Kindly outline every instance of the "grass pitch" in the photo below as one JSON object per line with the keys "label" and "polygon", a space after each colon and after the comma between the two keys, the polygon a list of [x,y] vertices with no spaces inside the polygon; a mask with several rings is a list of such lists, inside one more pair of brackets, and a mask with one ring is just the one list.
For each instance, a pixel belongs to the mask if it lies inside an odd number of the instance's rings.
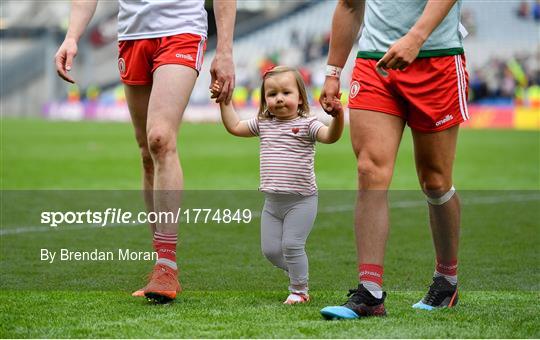
{"label": "grass pitch", "polygon": [[[128,294],[143,284],[143,276],[153,265],[146,261],[83,263],[70,262],[49,264],[39,261],[40,248],[111,249],[121,247],[150,250],[150,237],[146,226],[108,228],[82,227],[41,231],[36,211],[48,205],[46,189],[92,189],[91,195],[101,195],[105,204],[119,204],[115,191],[139,189],[140,177],[139,157],[130,124],[53,122],[34,120],[2,120],[1,146],[2,228],[0,258],[0,337],[9,337],[278,337],[354,338],[369,337],[540,338],[538,301],[540,297],[538,237],[540,214],[540,141],[538,132],[462,130],[455,168],[455,183],[464,202],[460,259],[460,302],[457,308],[429,313],[409,308],[425,293],[433,267],[433,253],[425,209],[418,192],[409,131],[405,133],[395,171],[391,230],[385,267],[385,284],[389,294],[386,305],[389,314],[386,318],[336,322],[324,321],[318,313],[321,307],[345,302],[347,290],[355,285],[356,270],[351,211],[356,183],[355,164],[347,131],[339,142],[333,145],[318,145],[316,165],[320,196],[319,214],[307,246],[310,263],[310,285],[313,301],[303,306],[283,306],[282,302],[286,296],[287,278],[264,259],[260,253],[257,215],[249,224],[181,224],[179,255],[184,292],[175,303],[157,307]],[[203,196],[199,199],[220,208],[225,203],[236,207],[248,206],[255,211],[262,206],[262,195],[254,192],[258,184],[258,140],[229,137],[221,126],[184,124],[181,129],[179,150],[184,168],[186,188]],[[72,199],[55,206],[66,207],[86,203],[75,198],[89,194],[66,191]]]}

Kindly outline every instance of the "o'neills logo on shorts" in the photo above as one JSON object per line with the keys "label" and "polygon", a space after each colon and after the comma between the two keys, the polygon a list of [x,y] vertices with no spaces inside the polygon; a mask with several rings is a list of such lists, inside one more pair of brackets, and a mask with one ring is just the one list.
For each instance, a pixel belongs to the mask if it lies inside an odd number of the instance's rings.
{"label": "o'neills logo on shorts", "polygon": [[350,98],[355,98],[358,93],[360,89],[360,85],[357,81],[353,81],[350,86]]}
{"label": "o'neills logo on shorts", "polygon": [[193,61],[193,57],[189,54],[187,54],[177,53],[176,56],[178,58],[184,59],[188,60]]}
{"label": "o'neills logo on shorts", "polygon": [[446,115],[444,118],[436,122],[435,124],[437,127],[440,126],[445,123],[451,121],[454,117],[451,115]]}
{"label": "o'neills logo on shorts", "polygon": [[119,58],[118,61],[118,68],[121,75],[124,75],[126,71],[126,69],[125,60],[123,58]]}

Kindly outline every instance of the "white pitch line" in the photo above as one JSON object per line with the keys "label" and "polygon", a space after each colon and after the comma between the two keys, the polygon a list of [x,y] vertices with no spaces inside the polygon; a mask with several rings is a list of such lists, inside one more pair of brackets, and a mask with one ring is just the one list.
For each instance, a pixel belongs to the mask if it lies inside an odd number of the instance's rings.
{"label": "white pitch line", "polygon": [[[68,231],[95,228],[105,228],[128,227],[137,227],[143,225],[136,223],[130,223],[126,224],[109,224],[104,227],[100,225],[91,225],[87,224],[70,226],[55,227],[39,226],[23,226],[11,229],[4,229],[0,230],[0,236],[41,232],[54,232],[57,230]],[[462,206],[474,205],[497,204],[501,203],[518,202],[540,201],[540,194],[516,194],[478,197],[469,199],[461,199]],[[400,201],[390,202],[390,207],[400,209],[423,207],[427,204],[424,200],[404,200]],[[332,213],[350,211],[354,208],[354,202],[351,202],[351,205],[328,206],[319,210],[318,213]],[[259,218],[261,214],[259,211],[253,211],[251,217]]]}
{"label": "white pitch line", "polygon": [[130,223],[126,224],[107,224],[106,226],[102,226],[98,224],[90,224],[72,225],[56,227],[42,226],[29,226],[19,227],[12,229],[4,229],[0,230],[0,236],[29,233],[40,232],[57,232],[66,230],[67,231],[80,230],[94,228],[98,229],[101,228],[106,228],[129,227],[135,227],[140,226],[143,224],[135,223]]}
{"label": "white pitch line", "polygon": [[[478,197],[470,199],[461,199],[462,208],[468,205],[479,205],[517,202],[540,201],[540,194],[524,195],[506,195]],[[428,206],[425,200],[410,200],[398,201],[392,202],[390,199],[390,208],[394,209],[394,208],[398,209],[420,207]],[[320,213],[328,213],[350,211],[355,206],[353,201],[350,206],[341,205],[337,206],[327,207],[319,210]]]}

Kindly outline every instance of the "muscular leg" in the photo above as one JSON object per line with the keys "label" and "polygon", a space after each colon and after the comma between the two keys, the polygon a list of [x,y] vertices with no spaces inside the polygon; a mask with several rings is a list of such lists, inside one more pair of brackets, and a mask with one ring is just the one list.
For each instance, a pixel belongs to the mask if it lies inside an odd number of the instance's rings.
{"label": "muscular leg", "polygon": [[[177,134],[183,113],[188,103],[197,75],[196,71],[186,66],[178,65],[164,65],[157,68],[153,74],[153,84],[149,102],[146,130],[149,151],[152,158],[154,169],[153,195],[154,211],[160,213],[164,213],[168,216],[174,215],[180,206],[181,194],[183,187],[183,177],[177,150]],[[178,224],[168,218],[156,223],[156,230],[153,243],[158,257],[149,282],[143,290],[146,297],[160,303],[166,302],[176,298],[181,289],[178,279],[178,269],[176,258]]]}
{"label": "muscular leg", "polygon": [[[181,119],[188,102],[198,74],[194,69],[181,65],[164,65],[155,70],[153,77],[153,85],[148,108],[147,131],[148,144],[154,167],[154,210],[160,212],[176,212],[180,205],[180,192],[183,188],[183,175],[177,151],[177,134]],[[157,232],[176,233],[178,226],[174,223],[167,221],[169,223],[157,223],[156,228]]]}
{"label": "muscular leg", "polygon": [[[421,133],[413,130],[413,134],[416,168],[421,187],[424,192],[428,197],[437,198],[448,192],[452,186],[452,173],[458,134],[458,125],[444,131],[433,133]],[[450,200],[441,205],[428,204],[429,208],[430,223],[437,259],[445,264],[457,260],[459,238],[460,220],[460,205],[458,195],[454,194]]]}
{"label": "muscular leg", "polygon": [[404,121],[396,116],[377,112],[352,109],[350,113],[350,123],[352,146],[357,159],[358,173],[358,183],[359,187],[355,218],[355,229],[358,264],[374,264],[382,266],[384,261],[384,256],[389,226],[387,190],[391,182],[395,160],[404,128]]}
{"label": "muscular leg", "polygon": [[[151,89],[151,85],[133,86],[135,85],[124,85],[125,92],[132,123],[134,127],[135,137],[140,150],[142,161],[143,175],[142,184],[145,204],[148,212],[153,211],[153,192],[154,168],[152,158],[149,151],[146,130],[148,106],[150,98]],[[153,236],[156,227],[155,223],[151,223],[150,228]]]}

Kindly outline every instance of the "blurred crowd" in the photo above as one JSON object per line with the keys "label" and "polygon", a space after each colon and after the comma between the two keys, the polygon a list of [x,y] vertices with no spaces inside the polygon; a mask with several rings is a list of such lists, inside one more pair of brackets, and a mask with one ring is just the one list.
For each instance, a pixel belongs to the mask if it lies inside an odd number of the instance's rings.
{"label": "blurred crowd", "polygon": [[516,11],[516,15],[520,18],[527,20],[533,20],[537,22],[540,22],[540,0],[536,0],[533,4],[531,1],[521,1],[518,6]]}
{"label": "blurred crowd", "polygon": [[535,52],[517,54],[511,58],[505,59],[493,57],[484,64],[478,67],[473,67],[470,72],[470,101],[484,103],[505,102],[528,106],[538,106],[539,101],[540,67],[539,69],[540,51]]}

